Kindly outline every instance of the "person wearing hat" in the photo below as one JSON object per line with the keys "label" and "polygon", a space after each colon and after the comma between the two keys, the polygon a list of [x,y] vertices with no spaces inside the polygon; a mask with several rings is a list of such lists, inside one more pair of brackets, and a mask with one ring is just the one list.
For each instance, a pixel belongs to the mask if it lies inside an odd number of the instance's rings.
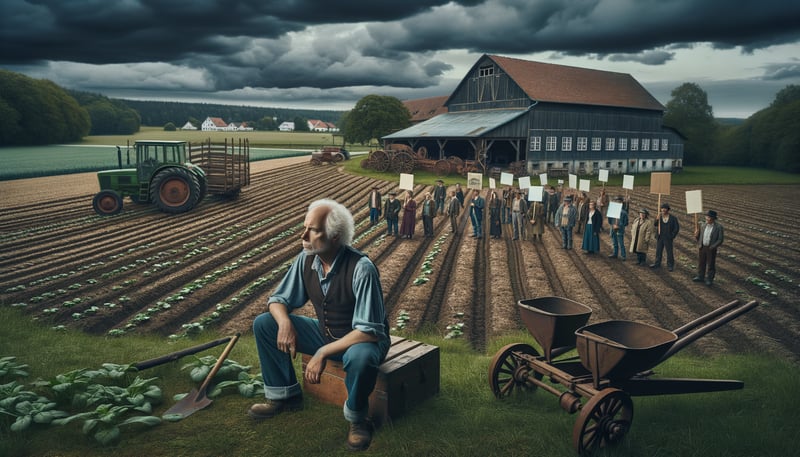
{"label": "person wearing hat", "polygon": [[608,216],[607,219],[610,226],[610,234],[612,243],[613,251],[608,257],[611,258],[615,258],[619,257],[622,261],[626,261],[626,252],[624,242],[625,229],[627,226],[629,221],[628,214],[623,204],[625,199],[621,196],[616,196],[614,202],[620,203],[621,207],[619,217],[615,218]]}
{"label": "person wearing hat", "polygon": [[673,271],[674,267],[674,261],[673,242],[680,230],[680,226],[677,218],[670,214],[670,205],[667,203],[663,203],[660,208],[661,212],[660,216],[654,221],[655,235],[657,240],[656,249],[656,255],[654,263],[650,265],[650,268],[659,268],[661,265],[663,252],[666,251],[667,259],[667,266],[669,271]]}
{"label": "person wearing hat", "polygon": [[369,209],[370,225],[373,226],[379,221],[381,214],[382,201],[382,197],[378,186],[373,186],[369,196],[369,200],[368,204]]}
{"label": "person wearing hat", "polygon": [[439,215],[443,215],[445,207],[445,201],[447,192],[442,180],[438,179],[434,187],[433,194],[433,199],[435,203],[436,211]]}
{"label": "person wearing hat", "polygon": [[401,203],[396,197],[396,192],[392,191],[388,193],[388,198],[384,205],[384,214],[387,224],[387,235],[390,236],[392,235],[399,236],[398,225],[399,214],[402,207]]}
{"label": "person wearing hat", "polygon": [[715,266],[716,256],[718,248],[724,241],[724,230],[722,225],[717,222],[717,213],[713,210],[709,210],[705,216],[705,222],[696,227],[694,234],[695,238],[698,242],[699,252],[698,269],[697,274],[692,281],[699,282],[705,281],[708,286],[712,285],[716,273]]}
{"label": "person wearing hat", "polygon": [[637,258],[637,265],[646,265],[650,239],[653,237],[653,226],[648,219],[649,213],[648,209],[643,207],[639,211],[639,215],[632,224],[631,233],[631,241],[630,252],[636,254]]}
{"label": "person wearing hat", "polygon": [[577,221],[577,209],[572,204],[573,197],[571,195],[564,198],[564,200],[558,208],[556,212],[554,223],[561,230],[562,236],[562,248],[571,250],[573,246],[573,229]]}

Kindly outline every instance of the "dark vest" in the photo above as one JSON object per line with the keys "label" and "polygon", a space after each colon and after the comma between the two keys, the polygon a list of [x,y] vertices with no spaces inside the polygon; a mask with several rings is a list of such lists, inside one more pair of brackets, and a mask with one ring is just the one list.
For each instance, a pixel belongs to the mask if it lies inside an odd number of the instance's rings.
{"label": "dark vest", "polygon": [[323,294],[317,272],[310,268],[316,256],[307,256],[304,267],[303,276],[306,292],[315,310],[319,324],[320,330],[327,343],[331,342],[344,336],[352,330],[352,322],[355,305],[355,298],[352,288],[354,270],[358,262],[365,254],[353,248],[346,246],[337,266],[338,272],[332,279],[330,283],[327,296]]}

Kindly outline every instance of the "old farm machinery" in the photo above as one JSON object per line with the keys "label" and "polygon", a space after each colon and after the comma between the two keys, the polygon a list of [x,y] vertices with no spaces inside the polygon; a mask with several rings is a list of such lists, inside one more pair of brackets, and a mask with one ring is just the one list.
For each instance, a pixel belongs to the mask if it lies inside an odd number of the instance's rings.
{"label": "old farm machinery", "polygon": [[310,163],[313,165],[320,165],[323,163],[338,163],[350,158],[349,152],[343,148],[326,146],[321,149],[322,150],[312,152]]}
{"label": "old farm machinery", "polygon": [[[711,392],[743,389],[742,381],[669,378],[654,377],[653,368],[695,340],[756,307],[758,303],[754,301],[745,304],[735,301],[722,306],[699,318],[672,331],[635,321],[615,320],[586,325],[592,312],[588,306],[560,297],[542,297],[517,302],[523,323],[543,350],[541,356],[534,347],[524,343],[508,344],[495,354],[489,368],[489,385],[497,398],[507,398],[517,391],[529,391],[540,388],[558,397],[560,406],[570,414],[580,412],[573,428],[573,445],[580,456],[587,456],[619,442],[631,427],[633,415],[632,396]],[[572,349],[577,349],[578,356],[567,356]]]}
{"label": "old farm machinery", "polygon": [[415,170],[422,170],[435,173],[439,176],[445,176],[456,173],[465,176],[469,172],[477,172],[481,170],[480,165],[477,161],[467,161],[455,156],[450,156],[444,159],[432,159],[427,156],[427,148],[423,146],[415,150],[410,146],[403,144],[390,144],[387,148],[371,151],[368,157],[361,161],[362,168],[375,170],[380,172],[411,173]]}

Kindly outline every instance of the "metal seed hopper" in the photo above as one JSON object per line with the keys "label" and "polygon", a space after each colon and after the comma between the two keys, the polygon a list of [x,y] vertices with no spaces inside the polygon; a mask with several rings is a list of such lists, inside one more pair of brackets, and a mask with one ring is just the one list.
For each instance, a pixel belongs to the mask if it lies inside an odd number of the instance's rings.
{"label": "metal seed hopper", "polygon": [[[743,304],[737,300],[727,304],[673,331],[634,321],[614,320],[586,325],[593,311],[587,306],[561,297],[542,297],[518,301],[521,319],[544,352],[541,356],[534,347],[524,343],[514,343],[501,348],[493,358],[489,370],[489,383],[497,398],[509,397],[516,390],[533,390],[538,387],[557,396],[561,407],[571,414],[580,411],[573,429],[573,443],[579,455],[590,455],[621,440],[631,426],[633,414],[632,396],[709,392],[742,389],[745,383],[734,380],[685,379],[653,377],[653,368],[695,340],[756,307],[758,303],[754,301]],[[558,358],[577,348],[578,356]]]}

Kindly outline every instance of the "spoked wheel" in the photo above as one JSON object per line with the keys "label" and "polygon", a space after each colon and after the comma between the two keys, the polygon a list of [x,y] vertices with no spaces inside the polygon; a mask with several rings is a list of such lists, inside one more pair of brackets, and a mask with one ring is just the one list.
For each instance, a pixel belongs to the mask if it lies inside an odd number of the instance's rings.
{"label": "spoked wheel", "polygon": [[573,444],[580,456],[590,456],[594,454],[600,449],[616,444],[621,440],[630,428],[633,416],[633,404],[629,395],[623,391],[615,388],[606,388],[590,399],[582,408],[573,430]]}
{"label": "spoked wheel", "polygon": [[[536,385],[528,382],[527,378],[531,370],[527,363],[528,362],[516,354],[523,354],[538,357],[538,353],[532,346],[522,343],[512,343],[500,349],[493,358],[489,368],[489,383],[493,393],[496,397],[501,399],[510,396],[516,390],[523,389],[527,391],[532,391],[536,389]],[[533,374],[536,379],[542,379],[542,374],[535,372]]]}
{"label": "spoked wheel", "polygon": [[316,166],[321,165],[322,161],[317,158],[311,158],[310,162],[311,164]]}
{"label": "spoked wheel", "polygon": [[397,173],[405,173],[409,174],[413,172],[414,168],[414,161],[413,157],[409,154],[405,152],[399,152],[391,159],[390,166],[393,171]]}
{"label": "spoked wheel", "polygon": [[449,175],[451,170],[451,162],[444,159],[442,159],[435,162],[434,166],[437,176],[441,177]]}
{"label": "spoked wheel", "polygon": [[385,151],[381,150],[376,150],[370,153],[369,159],[373,166],[376,171],[381,172],[385,172],[389,170],[390,162],[389,156]]}

